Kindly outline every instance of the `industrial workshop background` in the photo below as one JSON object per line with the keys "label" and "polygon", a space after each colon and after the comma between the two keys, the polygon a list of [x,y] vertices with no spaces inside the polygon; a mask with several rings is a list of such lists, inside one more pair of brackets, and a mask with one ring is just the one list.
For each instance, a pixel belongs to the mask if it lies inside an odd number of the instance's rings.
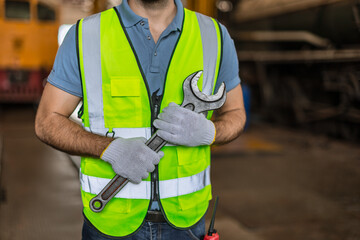
{"label": "industrial workshop background", "polygon": [[[360,0],[183,0],[184,5],[188,8],[213,17],[226,26],[234,41],[239,61],[239,70],[248,120],[244,134],[230,144],[212,147],[212,183],[215,195],[220,196],[218,211],[215,225],[222,239],[263,240],[360,240]],[[122,0],[0,0],[0,240],[35,239],[79,239],[82,225],[81,204],[78,177],[79,158],[75,156],[69,156],[46,146],[36,139],[33,127],[35,114],[47,76],[51,70],[58,47],[70,26],[79,19],[120,4]],[[207,217],[207,224],[211,214],[210,210]],[[79,121],[74,113],[74,121]]]}

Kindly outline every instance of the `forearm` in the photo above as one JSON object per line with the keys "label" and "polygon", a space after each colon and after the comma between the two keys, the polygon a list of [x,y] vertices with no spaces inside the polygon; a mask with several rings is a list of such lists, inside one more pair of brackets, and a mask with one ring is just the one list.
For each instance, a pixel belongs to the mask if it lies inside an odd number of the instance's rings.
{"label": "forearm", "polygon": [[246,120],[246,116],[245,111],[244,109],[235,109],[230,111],[221,113],[214,121],[216,132],[215,140],[213,144],[224,144],[230,142],[239,136],[242,132],[244,128]]}
{"label": "forearm", "polygon": [[67,117],[62,115],[58,113],[52,113],[47,116],[43,117],[37,115],[35,127],[36,134],[40,140],[49,145],[57,149],[70,154],[75,155],[88,156],[95,157],[99,157],[103,151],[109,144],[113,139],[101,136],[85,131],[82,127],[68,119]]}

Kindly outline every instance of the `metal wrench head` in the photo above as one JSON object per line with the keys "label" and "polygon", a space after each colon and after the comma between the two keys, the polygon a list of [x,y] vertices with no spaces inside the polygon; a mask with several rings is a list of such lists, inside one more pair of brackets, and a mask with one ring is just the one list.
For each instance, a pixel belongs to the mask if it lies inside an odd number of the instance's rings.
{"label": "metal wrench head", "polygon": [[225,85],[226,84],[222,83],[217,93],[213,95],[208,95],[200,91],[197,84],[200,77],[203,71],[197,71],[186,78],[183,83],[183,89],[184,97],[183,102],[181,106],[189,109],[199,113],[205,112],[210,110],[214,110],[220,108],[224,104],[226,100],[226,96]]}

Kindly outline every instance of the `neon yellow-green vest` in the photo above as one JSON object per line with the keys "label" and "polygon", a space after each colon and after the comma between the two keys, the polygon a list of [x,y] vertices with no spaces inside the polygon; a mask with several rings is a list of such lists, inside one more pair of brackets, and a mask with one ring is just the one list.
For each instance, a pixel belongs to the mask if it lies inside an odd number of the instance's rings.
{"label": "neon yellow-green vest", "polygon": [[[83,89],[83,125],[86,130],[103,136],[128,138],[135,137],[141,137],[150,138],[152,122],[156,116],[146,80],[132,45],[123,26],[120,13],[114,8],[81,20],[77,24],[78,55]],[[157,186],[161,209],[169,224],[180,229],[189,228],[198,222],[204,215],[208,207],[208,202],[211,198],[210,169],[210,146],[195,147],[173,146],[166,146],[162,149],[165,154],[158,166],[158,179],[154,181]],[[182,83],[187,76],[199,70],[204,70],[203,76],[199,81],[199,88],[208,95],[213,93],[220,65],[222,48],[220,27],[216,21],[203,15],[185,9],[183,27],[168,67],[160,111],[171,102],[181,104],[183,97]],[[80,175],[82,197],[85,217],[103,234],[118,237],[130,235],[140,228],[150,205],[151,194],[155,187],[151,183],[151,175],[139,184],[128,183],[107,205],[103,211],[99,213],[92,212],[89,207],[89,201],[100,192],[115,174],[110,164],[96,158],[82,157]]]}

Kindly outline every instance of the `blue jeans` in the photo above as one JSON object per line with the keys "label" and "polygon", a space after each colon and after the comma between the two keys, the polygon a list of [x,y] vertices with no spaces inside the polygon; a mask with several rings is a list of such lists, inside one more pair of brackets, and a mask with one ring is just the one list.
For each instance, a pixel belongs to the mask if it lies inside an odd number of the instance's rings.
{"label": "blue jeans", "polygon": [[104,235],[99,232],[85,220],[82,231],[82,240],[108,240],[113,239],[136,240],[199,240],[204,238],[205,232],[205,218],[202,218],[196,225],[191,228],[187,230],[179,230],[172,227],[166,223],[154,223],[145,221],[143,225],[136,234],[129,237],[121,238],[113,238]]}

